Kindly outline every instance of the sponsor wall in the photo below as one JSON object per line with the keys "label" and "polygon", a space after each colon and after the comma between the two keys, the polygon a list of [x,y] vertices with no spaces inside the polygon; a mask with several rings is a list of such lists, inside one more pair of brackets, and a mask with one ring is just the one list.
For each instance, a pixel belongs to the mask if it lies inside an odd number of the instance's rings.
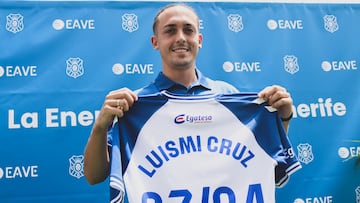
{"label": "sponsor wall", "polygon": [[[17,2],[7,1],[0,4],[0,202],[8,203],[29,202],[107,202],[109,197],[108,190],[108,181],[91,187],[86,181],[83,172],[83,151],[93,124],[106,94],[110,91],[125,86],[135,90],[152,81],[162,68],[159,53],[153,50],[150,43],[152,20],[156,12],[167,2],[106,2],[102,1],[80,2]],[[289,133],[297,156],[304,167],[293,175],[286,186],[277,190],[277,203],[303,203],[360,202],[360,166],[357,160],[360,154],[360,136],[359,117],[360,89],[359,70],[360,51],[358,42],[360,34],[360,4],[257,3],[225,2],[190,2],[200,15],[200,28],[204,36],[204,43],[199,55],[198,66],[203,73],[215,79],[227,80],[243,91],[258,91],[267,85],[278,84],[285,86],[291,93],[294,100],[294,114]]]}

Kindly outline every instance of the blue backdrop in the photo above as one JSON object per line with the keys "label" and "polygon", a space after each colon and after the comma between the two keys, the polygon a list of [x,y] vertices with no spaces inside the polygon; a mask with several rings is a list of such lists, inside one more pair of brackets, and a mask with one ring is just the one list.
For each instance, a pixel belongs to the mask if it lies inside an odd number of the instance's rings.
{"label": "blue backdrop", "polygon": [[[108,202],[108,180],[96,186],[89,186],[83,175],[83,151],[95,119],[100,109],[105,96],[109,91],[126,86],[134,90],[150,82],[162,68],[159,53],[153,50],[150,43],[152,21],[155,14],[167,2],[53,2],[28,2],[0,1],[0,203],[35,202],[39,203],[56,202]],[[267,85],[278,84],[285,86],[294,98],[294,118],[291,122],[289,135],[303,168],[292,176],[289,183],[283,188],[277,189],[277,203],[349,203],[360,202],[360,167],[358,159],[360,152],[360,82],[359,77],[360,43],[360,4],[312,4],[209,2],[191,3],[200,15],[200,27],[205,39],[197,64],[201,71],[212,78],[225,80],[233,84],[242,91],[258,91]]]}

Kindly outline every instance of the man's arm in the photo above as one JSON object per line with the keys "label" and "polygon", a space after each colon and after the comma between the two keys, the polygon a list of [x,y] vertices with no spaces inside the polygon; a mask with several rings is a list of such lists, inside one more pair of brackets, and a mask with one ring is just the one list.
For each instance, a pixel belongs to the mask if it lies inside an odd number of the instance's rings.
{"label": "man's arm", "polygon": [[99,183],[103,181],[108,177],[109,173],[110,162],[107,141],[107,129],[104,129],[95,122],[86,146],[84,156],[84,174],[88,182],[93,185]]}
{"label": "man's arm", "polygon": [[110,92],[106,97],[104,103],[98,116],[93,127],[86,146],[84,154],[84,174],[87,180],[91,184],[95,184],[99,183],[103,181],[108,177],[110,169],[110,159],[108,146],[107,139],[107,132],[109,128],[112,124],[114,120],[115,116],[120,117],[124,116],[124,112],[128,111],[131,106],[138,99],[135,93],[126,88],[123,88],[118,90]]}

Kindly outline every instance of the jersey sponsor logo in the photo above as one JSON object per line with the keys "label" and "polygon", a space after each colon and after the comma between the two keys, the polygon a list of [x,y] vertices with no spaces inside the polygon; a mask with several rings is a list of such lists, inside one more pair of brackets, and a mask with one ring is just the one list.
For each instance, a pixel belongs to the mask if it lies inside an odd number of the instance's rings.
{"label": "jersey sponsor logo", "polygon": [[177,115],[174,119],[174,123],[177,124],[181,124],[186,122],[187,123],[211,123],[213,121],[213,117],[210,115],[193,115],[179,114],[181,115]]}
{"label": "jersey sponsor logo", "polygon": [[185,114],[181,114],[177,116],[176,116],[174,120],[174,121],[176,124],[180,124],[185,122]]}

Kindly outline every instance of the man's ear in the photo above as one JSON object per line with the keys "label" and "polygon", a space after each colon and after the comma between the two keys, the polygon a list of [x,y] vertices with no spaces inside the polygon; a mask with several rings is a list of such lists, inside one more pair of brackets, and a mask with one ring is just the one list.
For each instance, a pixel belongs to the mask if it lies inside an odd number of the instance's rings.
{"label": "man's ear", "polygon": [[199,48],[203,48],[202,47],[203,36],[200,32],[198,38],[199,42],[198,40],[199,46]]}
{"label": "man's ear", "polygon": [[151,42],[154,49],[157,50],[158,50],[159,46],[158,48],[158,43],[157,38],[154,34],[151,38]]}

